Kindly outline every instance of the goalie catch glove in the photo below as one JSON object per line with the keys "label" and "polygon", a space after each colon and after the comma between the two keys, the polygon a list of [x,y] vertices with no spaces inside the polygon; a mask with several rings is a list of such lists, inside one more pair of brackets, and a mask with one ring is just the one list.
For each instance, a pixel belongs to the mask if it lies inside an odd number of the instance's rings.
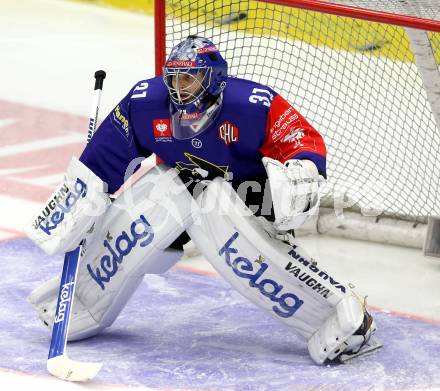
{"label": "goalie catch glove", "polygon": [[324,182],[324,178],[320,175],[314,163],[308,160],[299,160],[295,159],[287,160],[284,164],[276,160],[267,157],[263,157],[262,161],[268,175],[271,191],[275,217],[274,227],[280,231],[286,231],[300,227],[308,218],[316,214],[319,207],[319,187]]}

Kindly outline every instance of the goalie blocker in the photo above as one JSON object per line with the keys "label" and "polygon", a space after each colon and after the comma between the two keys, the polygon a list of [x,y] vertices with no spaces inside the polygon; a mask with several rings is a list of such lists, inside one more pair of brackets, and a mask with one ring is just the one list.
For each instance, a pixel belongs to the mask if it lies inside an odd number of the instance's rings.
{"label": "goalie blocker", "polygon": [[[167,248],[185,229],[199,249],[219,273],[236,289],[251,301],[296,330],[306,339],[312,359],[319,364],[338,358],[350,358],[381,346],[372,336],[375,330],[375,323],[365,309],[364,304],[346,284],[323,270],[292,239],[289,244],[276,238],[277,233],[266,220],[253,216],[228,183],[218,178],[208,184],[207,188],[196,201],[191,197],[173,169],[165,170],[158,167],[145,174],[128,192],[124,193],[110,206],[99,224],[87,233],[85,243],[86,248],[79,268],[75,298],[68,340],[82,339],[96,334],[112,324],[142,280],[144,273],[163,273],[178,261],[182,252]],[[46,325],[52,326],[59,281],[55,278],[33,291],[29,299]]]}
{"label": "goalie blocker", "polygon": [[25,234],[49,255],[62,252],[67,252],[76,248],[85,234],[105,213],[110,203],[110,199],[106,192],[106,184],[82,163],[77,158],[73,157],[68,167],[62,183],[49,198],[46,204],[32,219],[24,228]]}

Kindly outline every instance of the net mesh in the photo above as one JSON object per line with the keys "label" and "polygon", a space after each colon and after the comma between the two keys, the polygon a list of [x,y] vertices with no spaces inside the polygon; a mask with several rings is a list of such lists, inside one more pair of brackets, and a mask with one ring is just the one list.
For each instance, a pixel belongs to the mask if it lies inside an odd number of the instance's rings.
{"label": "net mesh", "polygon": [[[324,137],[328,150],[328,180],[324,190],[324,201],[361,209],[364,214],[374,215],[383,214],[402,217],[412,220],[424,220],[427,215],[440,214],[440,132],[435,119],[404,28],[254,1],[214,0],[194,1],[166,0],[166,49],[167,55],[174,45],[192,33],[213,40],[228,62],[230,75],[251,80],[270,86],[282,95],[310,121]],[[436,63],[440,65],[440,33],[428,33]],[[434,1],[428,14],[436,13]],[[387,2],[402,6],[401,1]],[[356,4],[365,6],[365,2],[358,0]]]}

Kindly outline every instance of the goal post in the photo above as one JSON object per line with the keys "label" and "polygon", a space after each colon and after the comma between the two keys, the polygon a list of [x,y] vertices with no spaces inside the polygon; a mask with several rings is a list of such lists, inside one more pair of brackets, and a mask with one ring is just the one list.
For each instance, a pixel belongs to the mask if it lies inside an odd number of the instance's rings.
{"label": "goal post", "polygon": [[200,35],[213,40],[228,62],[230,75],[252,80],[269,86],[278,92],[305,116],[324,137],[328,150],[328,180],[323,191],[323,208],[314,224],[314,229],[332,234],[422,248],[428,216],[440,216],[440,9],[437,0],[328,0],[270,0],[248,1],[224,0],[155,0],[156,75],[160,75],[167,55],[175,44],[190,35]]}

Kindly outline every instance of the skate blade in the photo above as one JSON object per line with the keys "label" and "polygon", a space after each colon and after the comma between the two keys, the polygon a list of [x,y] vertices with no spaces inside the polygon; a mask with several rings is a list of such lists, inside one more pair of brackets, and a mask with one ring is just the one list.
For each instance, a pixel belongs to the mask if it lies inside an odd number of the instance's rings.
{"label": "skate blade", "polygon": [[376,337],[374,336],[370,338],[370,340],[356,353],[346,354],[342,353],[338,358],[341,363],[345,363],[351,359],[370,354],[379,349],[383,346],[383,343]]}

